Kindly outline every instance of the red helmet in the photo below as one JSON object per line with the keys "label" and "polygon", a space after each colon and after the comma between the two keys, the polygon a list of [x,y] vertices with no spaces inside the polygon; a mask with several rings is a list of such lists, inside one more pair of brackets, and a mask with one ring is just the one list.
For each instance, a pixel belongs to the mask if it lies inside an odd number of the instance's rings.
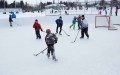
{"label": "red helmet", "polygon": [[46,33],[50,33],[52,31],[50,29],[46,29]]}

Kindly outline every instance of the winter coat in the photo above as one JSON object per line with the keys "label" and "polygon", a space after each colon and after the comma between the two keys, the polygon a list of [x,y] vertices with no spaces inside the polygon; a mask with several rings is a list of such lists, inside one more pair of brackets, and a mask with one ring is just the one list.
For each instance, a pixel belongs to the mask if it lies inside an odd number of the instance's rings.
{"label": "winter coat", "polygon": [[33,28],[35,28],[36,32],[37,31],[41,30],[42,31],[41,25],[38,23],[34,23]]}
{"label": "winter coat", "polygon": [[118,13],[118,9],[116,9],[115,13]]}
{"label": "winter coat", "polygon": [[72,20],[72,24],[76,24],[76,19],[75,18]]}
{"label": "winter coat", "polygon": [[56,22],[57,26],[60,26],[60,28],[63,24],[63,20],[61,19],[57,19]]}
{"label": "winter coat", "polygon": [[78,25],[79,24],[81,24],[81,18],[77,18]]}
{"label": "winter coat", "polygon": [[12,17],[10,14],[9,18],[9,22],[13,22]]}
{"label": "winter coat", "polygon": [[53,44],[57,43],[58,39],[58,38],[55,34],[51,33],[47,33],[47,35],[45,37],[45,41],[47,45],[49,44]]}
{"label": "winter coat", "polygon": [[85,20],[87,19],[83,19],[81,23],[81,27],[83,28],[87,28],[88,26],[88,22]]}

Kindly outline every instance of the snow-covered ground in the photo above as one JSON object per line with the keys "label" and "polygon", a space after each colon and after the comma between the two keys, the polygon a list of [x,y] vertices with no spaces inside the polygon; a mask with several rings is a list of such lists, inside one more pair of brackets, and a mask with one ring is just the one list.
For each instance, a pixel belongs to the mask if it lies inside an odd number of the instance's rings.
{"label": "snow-covered ground", "polygon": [[[53,33],[55,33],[56,27],[55,20],[60,16],[45,16],[44,14],[36,13],[18,13],[16,19],[14,19],[13,27],[9,26],[8,18],[9,14],[0,14],[1,18],[0,19],[0,75],[120,75],[120,34],[120,26],[114,26],[119,30],[107,30],[107,28],[95,28],[95,15],[85,15],[86,18],[89,24],[89,33],[90,37],[88,40],[87,38],[81,39],[79,38],[81,34],[79,33],[78,37],[75,43],[71,43],[75,38],[78,31],[77,28],[77,23],[76,25],[76,29],[74,30],[69,28],[69,27],[74,16],[79,16],[77,15],[66,15],[62,16],[64,23],[63,29],[69,34],[70,34],[70,37],[66,36],[67,35],[63,32],[62,31],[62,35],[57,35],[58,37],[58,42],[55,46],[55,53],[58,60],[58,62],[54,62],[52,59],[48,59],[46,55],[46,51],[38,56],[33,56],[33,54],[39,53],[39,52],[45,48],[46,48],[46,44],[45,43],[44,38],[46,34],[45,32],[41,32],[42,39],[38,40],[35,36],[35,32],[33,28],[32,27],[35,19],[39,19],[38,20],[42,27],[44,31],[48,28],[50,28],[51,29]],[[115,21],[119,22],[119,16],[115,17],[114,15],[112,21],[116,23]],[[103,21],[105,20],[101,20],[101,22]]]}

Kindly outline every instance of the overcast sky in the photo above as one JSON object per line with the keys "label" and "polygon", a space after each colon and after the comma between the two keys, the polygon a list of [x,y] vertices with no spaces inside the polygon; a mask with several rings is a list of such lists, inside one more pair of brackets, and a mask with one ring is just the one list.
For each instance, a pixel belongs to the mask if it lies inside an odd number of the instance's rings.
{"label": "overcast sky", "polygon": [[[40,3],[40,1],[45,2],[50,1],[54,1],[52,0],[23,0],[24,2],[28,2],[29,4],[33,4]],[[82,2],[87,1],[96,1],[94,0],[59,0],[60,1],[78,1]],[[8,3],[11,3],[15,0],[7,0]],[[56,0],[55,1],[55,3],[58,3],[58,0]],[[20,2],[20,0],[16,0],[16,2]],[[95,0],[98,1],[100,0]]]}

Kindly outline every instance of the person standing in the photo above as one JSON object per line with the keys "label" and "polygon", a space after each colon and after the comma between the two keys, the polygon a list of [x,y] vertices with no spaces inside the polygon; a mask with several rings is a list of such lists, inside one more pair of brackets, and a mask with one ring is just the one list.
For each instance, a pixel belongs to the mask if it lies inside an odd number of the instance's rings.
{"label": "person standing", "polygon": [[48,51],[47,49],[47,53],[48,59],[50,56],[50,52],[52,56],[53,61],[54,60],[57,61],[55,54],[54,44],[56,44],[58,40],[58,38],[55,34],[51,33],[51,30],[50,29],[46,29],[47,36],[46,34],[45,39],[45,41],[47,45]]}
{"label": "person standing", "polygon": [[107,9],[105,9],[105,15],[107,15]]}
{"label": "person standing", "polygon": [[79,15],[77,19],[78,25],[78,30],[80,30],[81,26],[80,28],[81,22],[81,16]]}
{"label": "person standing", "polygon": [[36,35],[36,39],[41,39],[40,30],[43,32],[41,25],[39,24],[37,19],[36,19],[33,25],[33,27],[35,30]]}
{"label": "person standing", "polygon": [[102,10],[100,8],[98,15],[102,15]]}
{"label": "person standing", "polygon": [[87,39],[89,39],[88,28],[88,22],[86,20],[84,15],[82,15],[81,19],[82,17],[81,28],[81,38],[80,36],[81,39],[84,38],[84,33],[87,37]]}
{"label": "person standing", "polygon": [[9,17],[10,27],[12,27],[12,21],[13,23],[12,16],[13,15],[9,15]]}
{"label": "person standing", "polygon": [[63,23],[62,17],[60,15],[59,19],[56,20],[57,27],[56,28],[56,35],[58,32],[58,28],[60,28],[59,34],[62,35],[61,33],[62,29]]}
{"label": "person standing", "polygon": [[76,17],[75,15],[72,21],[72,25],[70,25],[70,29],[72,26],[74,30],[75,28],[76,21]]}
{"label": "person standing", "polygon": [[118,5],[116,5],[116,9],[115,13],[116,17],[118,13]]}

